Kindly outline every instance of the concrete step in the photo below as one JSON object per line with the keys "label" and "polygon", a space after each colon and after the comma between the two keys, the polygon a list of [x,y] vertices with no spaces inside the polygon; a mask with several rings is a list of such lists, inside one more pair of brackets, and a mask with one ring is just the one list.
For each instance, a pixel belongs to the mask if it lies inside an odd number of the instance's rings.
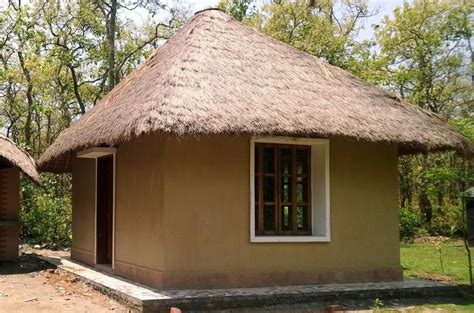
{"label": "concrete step", "polygon": [[[387,282],[307,285],[297,286],[280,286],[253,288],[216,289],[202,290],[162,290],[154,289],[108,273],[104,273],[75,261],[63,258],[46,256],[38,256],[42,259],[73,275],[121,303],[137,311],[150,312],[169,312],[172,307],[178,308],[185,312],[227,310],[238,312],[245,311],[245,308],[260,308],[270,306],[287,305],[300,305],[306,303],[319,304],[323,308],[330,304],[335,304],[350,300],[379,300],[396,299],[449,298],[461,297],[460,290],[457,285],[453,285],[440,282],[411,279],[395,282]],[[296,312],[290,308],[288,312]]]}

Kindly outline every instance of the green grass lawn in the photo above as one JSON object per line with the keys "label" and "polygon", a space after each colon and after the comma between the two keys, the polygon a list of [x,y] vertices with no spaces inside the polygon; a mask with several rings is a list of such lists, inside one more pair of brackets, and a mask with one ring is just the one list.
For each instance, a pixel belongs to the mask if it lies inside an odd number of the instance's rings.
{"label": "green grass lawn", "polygon": [[[401,264],[404,270],[404,276],[409,277],[427,278],[425,277],[452,279],[454,282],[462,284],[469,284],[469,276],[467,256],[467,252],[462,241],[450,241],[440,245],[441,255],[443,266],[441,264],[440,255],[439,251],[434,244],[429,243],[423,244],[401,244]],[[471,248],[473,260],[474,263],[474,249]]]}
{"label": "green grass lawn", "polygon": [[[422,244],[401,244],[401,264],[404,270],[404,276],[409,277],[439,279],[445,280],[461,284],[469,284],[469,275],[467,253],[462,241],[450,241],[440,245],[443,267],[441,264],[440,253],[435,244],[430,243]],[[474,297],[470,294],[466,294],[464,299],[455,300],[455,303],[450,303],[414,306],[404,312],[424,312],[433,310],[444,312],[474,312]],[[471,248],[472,257],[474,263],[474,249]],[[382,311],[391,312],[390,308]]]}

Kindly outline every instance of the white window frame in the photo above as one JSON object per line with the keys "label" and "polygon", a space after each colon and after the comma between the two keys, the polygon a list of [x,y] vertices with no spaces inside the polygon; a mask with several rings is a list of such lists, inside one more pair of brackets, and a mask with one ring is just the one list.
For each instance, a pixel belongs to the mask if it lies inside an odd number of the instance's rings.
{"label": "white window frame", "polygon": [[[319,139],[288,137],[253,137],[250,141],[250,242],[255,243],[282,242],[330,242],[330,202],[329,157],[329,139]],[[311,205],[312,215],[312,235],[298,236],[292,235],[288,236],[280,235],[276,236],[260,235],[255,235],[255,172],[254,168],[255,164],[254,155],[255,157],[255,143],[264,143],[294,145],[311,145],[311,197],[312,201]]]}

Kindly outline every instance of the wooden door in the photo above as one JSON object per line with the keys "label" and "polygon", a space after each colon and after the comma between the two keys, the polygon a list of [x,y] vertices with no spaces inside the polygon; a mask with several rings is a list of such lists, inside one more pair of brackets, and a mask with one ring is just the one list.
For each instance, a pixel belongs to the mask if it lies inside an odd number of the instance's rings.
{"label": "wooden door", "polygon": [[97,238],[96,246],[97,260],[97,264],[111,264],[112,261],[113,224],[114,217],[113,214],[113,183],[114,179],[113,166],[113,156],[107,156],[97,159],[97,226],[96,230]]}

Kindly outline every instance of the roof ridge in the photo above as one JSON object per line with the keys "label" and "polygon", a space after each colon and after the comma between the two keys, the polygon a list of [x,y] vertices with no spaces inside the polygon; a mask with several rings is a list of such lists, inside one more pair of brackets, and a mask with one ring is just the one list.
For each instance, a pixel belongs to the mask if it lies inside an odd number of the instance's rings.
{"label": "roof ridge", "polygon": [[228,15],[225,11],[220,8],[216,7],[211,7],[203,9],[202,9],[195,12],[194,15],[197,15],[202,13],[206,11],[219,11]]}

